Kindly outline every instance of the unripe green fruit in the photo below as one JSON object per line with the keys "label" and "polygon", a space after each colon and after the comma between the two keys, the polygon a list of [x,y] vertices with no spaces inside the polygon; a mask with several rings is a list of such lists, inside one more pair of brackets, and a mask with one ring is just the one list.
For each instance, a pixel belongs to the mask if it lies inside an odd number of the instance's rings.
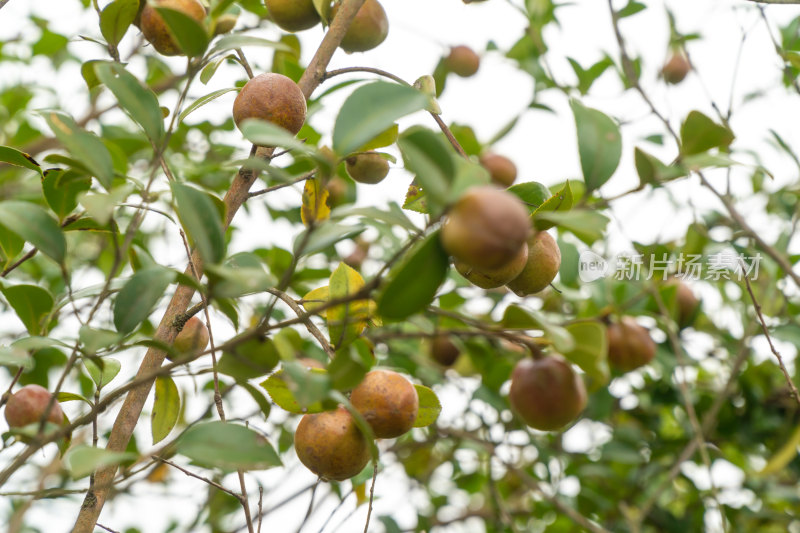
{"label": "unripe green fruit", "polygon": [[[389,29],[388,19],[382,5],[376,0],[366,0],[358,12],[343,38],[339,46],[348,53],[367,51],[377,47],[386,39]],[[333,6],[331,14],[333,19],[338,12],[340,2]]]}
{"label": "unripe green fruit", "polygon": [[299,460],[311,471],[324,479],[340,481],[350,478],[361,472],[370,459],[370,455],[367,441],[350,414],[345,408],[340,406],[336,410],[304,415],[297,427],[294,438],[294,446]]}
{"label": "unripe green fruit", "polygon": [[382,181],[387,175],[389,171],[389,162],[377,152],[372,151],[352,155],[346,159],[346,169],[349,176],[357,182],[365,184],[376,184]]}
{"label": "unripe green fruit", "polygon": [[450,71],[461,77],[471,77],[478,71],[480,64],[480,57],[470,48],[463,45],[452,47],[449,54],[444,61],[445,67]]}
{"label": "unripe green fruit", "polygon": [[158,0],[153,4],[147,3],[141,13],[140,26],[142,32],[145,37],[160,54],[170,56],[183,54],[181,47],[169,29],[163,18],[155,8],[167,8],[179,11],[200,23],[204,21],[206,13],[202,4],[196,0]]}
{"label": "unripe green fruit", "polygon": [[370,425],[376,438],[392,438],[400,436],[412,428],[417,416],[419,405],[418,395],[414,386],[406,378],[395,372],[382,370],[377,370],[367,373],[362,382],[352,391],[350,400],[354,408],[359,411]]}
{"label": "unripe green fruit", "polygon": [[297,84],[292,80],[284,75],[273,73],[265,73],[254,77],[244,85],[234,101],[233,110],[233,117],[237,127],[244,119],[259,119],[269,122],[285,129],[293,134],[297,134],[304,124],[307,110],[305,97]]}
{"label": "unripe green fruit", "polygon": [[440,365],[448,367],[454,364],[460,355],[460,351],[456,345],[452,342],[448,336],[444,335],[438,335],[432,339],[430,346],[430,355]]}
{"label": "unripe green fruit", "polygon": [[[18,428],[39,422],[44,414],[53,395],[46,388],[31,383],[21,388],[9,398],[5,408],[5,417],[10,428]],[[46,418],[47,422],[61,425],[65,419],[59,403],[55,400]]]}
{"label": "unripe green fruit", "polygon": [[216,20],[216,24],[214,28],[214,36],[225,34],[230,32],[234,29],[236,25],[238,20],[238,16],[233,14],[223,14]]}
{"label": "unripe green fruit", "polygon": [[312,0],[265,0],[265,4],[273,21],[282,29],[289,32],[295,32],[311,28],[321,21],[320,17],[315,8]]}
{"label": "unripe green fruit", "polygon": [[647,364],[655,358],[656,346],[647,329],[640,325],[631,317],[622,317],[620,322],[610,324],[607,329],[608,351],[608,359],[611,366],[623,372],[631,371]]}
{"label": "unripe green fruit", "polygon": [[546,357],[536,360],[526,358],[519,361],[512,372],[509,399],[512,407],[528,426],[544,431],[557,431],[576,419],[587,405],[587,394],[582,379],[573,370],[569,363],[558,357]]}
{"label": "unripe green fruit", "polygon": [[528,212],[523,204],[515,195],[491,186],[480,186],[468,189],[451,208],[441,230],[441,238],[444,249],[456,260],[470,265],[476,269],[485,271],[500,268],[514,259],[525,243],[531,231]]}
{"label": "unripe green fruit", "polygon": [[480,156],[479,162],[489,173],[493,183],[506,188],[510,187],[515,181],[517,177],[517,169],[514,163],[508,158],[504,156],[490,152],[486,152]]}
{"label": "unripe green fruit", "polygon": [[557,244],[550,234],[544,231],[539,231],[528,240],[528,258],[525,266],[520,274],[506,286],[519,296],[525,296],[542,291],[551,283],[558,273],[561,262],[561,254]]}
{"label": "unripe green fruit", "polygon": [[683,81],[686,77],[691,69],[691,66],[686,56],[681,52],[675,52],[664,65],[661,72],[663,79],[670,84],[677,84]]}
{"label": "unripe green fruit", "polygon": [[520,274],[527,264],[528,256],[528,245],[524,243],[516,257],[509,262],[496,269],[479,270],[464,263],[456,260],[454,264],[456,269],[462,276],[475,285],[484,289],[491,289],[500,287],[515,279]]}
{"label": "unripe green fruit", "polygon": [[205,324],[198,318],[193,315],[186,323],[173,342],[173,347],[182,357],[188,355],[196,355],[206,349],[209,341],[209,333]]}

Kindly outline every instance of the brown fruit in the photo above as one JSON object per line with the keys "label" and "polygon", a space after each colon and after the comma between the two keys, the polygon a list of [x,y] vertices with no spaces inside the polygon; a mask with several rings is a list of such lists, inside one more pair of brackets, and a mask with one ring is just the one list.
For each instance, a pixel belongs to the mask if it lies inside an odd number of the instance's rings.
{"label": "brown fruit", "polygon": [[678,278],[670,278],[666,283],[669,285],[677,285],[678,325],[682,328],[689,326],[695,317],[695,314],[700,302],[689,287]]}
{"label": "brown fruit", "polygon": [[154,4],[147,3],[141,13],[140,28],[145,37],[160,54],[170,56],[183,54],[180,46],[156,8],[167,8],[179,11],[200,23],[204,21],[206,13],[202,4],[196,0],[156,0]]}
{"label": "brown fruit", "polygon": [[328,183],[326,187],[329,194],[328,199],[328,203],[329,207],[334,208],[347,202],[348,185],[345,180],[338,176],[334,176]]}
{"label": "brown fruit", "polygon": [[561,262],[561,255],[559,247],[551,235],[545,231],[539,231],[528,240],[528,258],[525,266],[521,273],[506,286],[519,296],[525,296],[542,291],[551,283],[558,273]]}
{"label": "brown fruit", "polygon": [[187,355],[196,355],[203,351],[207,347],[209,340],[209,333],[205,324],[198,317],[194,316],[188,319],[184,326],[175,339],[173,343],[173,348],[183,357]]}
{"label": "brown fruit", "polygon": [[512,407],[528,426],[544,431],[554,431],[562,428],[577,418],[586,406],[587,394],[582,379],[573,370],[571,365],[559,357],[550,356],[535,360],[527,358],[519,361],[512,372],[509,399]]}
{"label": "brown fruit", "polygon": [[452,342],[448,336],[444,335],[438,335],[432,339],[430,346],[430,355],[440,365],[449,367],[454,364],[460,354],[459,348]]}
{"label": "brown fruit", "polygon": [[[343,38],[339,46],[348,53],[367,51],[377,47],[386,39],[389,29],[388,19],[382,5],[376,0],[366,0],[357,13],[352,23]],[[341,4],[337,2],[333,7],[331,14],[332,20],[336,15]]]}
{"label": "brown fruit", "polygon": [[354,408],[360,412],[373,429],[374,435],[378,438],[392,438],[400,436],[412,428],[417,416],[419,405],[418,395],[414,386],[406,378],[395,372],[382,370],[376,370],[368,373],[360,384],[352,391],[350,400]]}
{"label": "brown fruit", "polygon": [[664,80],[670,84],[677,84],[683,81],[691,69],[691,66],[685,54],[679,51],[674,52],[662,68],[661,73]]}
{"label": "brown fruit", "polygon": [[506,188],[511,186],[517,178],[517,169],[514,163],[508,158],[504,156],[490,152],[486,152],[480,156],[479,162],[489,173],[493,183]]}
{"label": "brown fruit", "polygon": [[233,117],[237,127],[244,119],[262,119],[285,129],[293,134],[297,134],[304,124],[306,116],[306,100],[299,86],[289,78],[283,75],[275,73],[263,73],[251,79],[242,87],[233,104]]}
{"label": "brown fruit", "polygon": [[350,414],[345,408],[340,406],[336,410],[304,415],[297,427],[294,438],[294,445],[298,458],[311,471],[324,479],[340,481],[350,478],[361,472],[370,459],[370,455],[367,441]]}
{"label": "brown fruit", "polygon": [[355,240],[356,246],[352,253],[347,256],[344,260],[344,263],[353,268],[359,270],[368,256],[369,250],[372,244],[360,237]]}
{"label": "brown fruit", "polygon": [[283,30],[291,32],[295,32],[311,28],[321,21],[320,17],[315,8],[312,0],[265,0],[265,4],[273,21]]}
{"label": "brown fruit", "polygon": [[373,151],[368,151],[351,156],[346,159],[346,169],[349,176],[357,182],[365,184],[376,184],[382,181],[387,175],[389,171],[389,162],[380,153]]}
{"label": "brown fruit", "polygon": [[[5,417],[10,428],[20,428],[40,421],[52,397],[51,393],[43,387],[31,383],[21,388],[9,398],[5,408]],[[55,400],[45,420],[55,424],[61,425],[65,419],[59,403]]]}
{"label": "brown fruit", "polygon": [[484,289],[491,289],[500,287],[515,279],[520,274],[527,264],[528,256],[528,245],[524,243],[516,257],[509,262],[496,269],[479,270],[459,261],[455,261],[454,265],[456,269],[462,276],[475,285]]}
{"label": "brown fruit", "polygon": [[608,351],[609,363],[615,368],[623,372],[627,372],[648,364],[655,356],[656,346],[647,329],[640,325],[631,317],[622,317],[620,322],[610,324],[607,329]]}
{"label": "brown fruit", "polygon": [[515,259],[530,234],[530,222],[528,212],[520,200],[511,193],[489,186],[480,186],[469,189],[451,208],[441,230],[441,238],[444,249],[457,260],[480,270],[490,270],[500,268]]}
{"label": "brown fruit", "polygon": [[452,47],[449,54],[444,61],[445,67],[450,71],[461,77],[471,77],[478,71],[480,64],[480,57],[470,48],[463,45]]}

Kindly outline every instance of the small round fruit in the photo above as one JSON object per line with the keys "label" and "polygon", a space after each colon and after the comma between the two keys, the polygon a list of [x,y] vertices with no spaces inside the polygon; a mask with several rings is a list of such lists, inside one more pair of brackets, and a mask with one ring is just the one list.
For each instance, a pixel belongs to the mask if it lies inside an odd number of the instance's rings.
{"label": "small round fruit", "polygon": [[620,322],[610,324],[607,329],[608,351],[608,360],[613,367],[623,372],[628,372],[647,364],[654,359],[656,346],[647,329],[640,325],[631,317],[623,317]]}
{"label": "small round fruit", "polygon": [[460,350],[447,335],[438,335],[432,339],[430,346],[430,355],[440,365],[448,367],[454,364],[460,354]]}
{"label": "small round fruit", "polygon": [[368,373],[360,384],[352,391],[350,400],[354,408],[360,412],[372,428],[374,435],[378,438],[392,438],[400,436],[412,428],[417,416],[419,405],[418,395],[414,386],[406,378],[395,372],[382,370],[376,370]]}
{"label": "small round fruit", "polygon": [[699,301],[690,288],[678,278],[670,278],[667,282],[668,285],[677,285],[678,325],[682,328],[689,326],[695,317],[696,311],[699,305]]}
{"label": "small round fruit", "polygon": [[662,68],[661,74],[665,81],[670,84],[677,84],[683,81],[691,69],[691,66],[686,56],[681,52],[675,52],[672,55]]}
{"label": "small round fruit", "polygon": [[465,278],[473,284],[484,289],[491,289],[500,287],[515,279],[520,274],[527,264],[528,256],[528,245],[524,244],[515,258],[508,263],[496,269],[479,270],[464,263],[456,260],[454,264],[457,271]]}
{"label": "small round fruit", "polygon": [[[42,386],[31,384],[21,388],[9,398],[5,408],[5,417],[10,428],[20,428],[40,421],[52,397],[51,393]],[[55,424],[61,425],[65,419],[59,403],[55,400],[45,420]]]}
{"label": "small round fruit", "polygon": [[173,343],[174,349],[182,356],[190,355],[195,355],[205,350],[209,342],[209,332],[205,324],[198,317],[194,316],[188,319],[184,326],[175,339]]}
{"label": "small round fruit", "polygon": [[251,79],[242,87],[233,104],[233,117],[237,127],[244,119],[262,119],[285,129],[293,134],[297,134],[304,124],[307,110],[305,97],[297,84],[289,78],[283,75],[275,73],[263,73]]}
{"label": "small round fruit", "polygon": [[510,404],[528,426],[543,431],[554,431],[562,428],[577,418],[586,406],[587,394],[582,379],[573,371],[572,366],[561,358],[549,356],[536,360],[527,358],[519,361],[512,372],[509,396]]}
{"label": "small round fruit", "polygon": [[470,48],[463,45],[452,47],[449,54],[444,61],[445,67],[450,71],[461,77],[471,77],[478,71],[480,64],[480,57]]}
{"label": "small round fruit", "polygon": [[[356,15],[339,46],[348,53],[367,51],[377,47],[386,39],[389,29],[388,18],[381,4],[376,0],[366,0]],[[332,20],[336,15],[341,3],[336,3],[331,11]]]}
{"label": "small round fruit", "polygon": [[350,414],[345,408],[340,406],[336,410],[304,415],[297,427],[294,438],[294,445],[298,458],[312,472],[324,479],[340,481],[350,478],[361,472],[370,459],[370,455],[367,441]]}
{"label": "small round fruit", "polygon": [[308,29],[318,24],[321,20],[312,0],[265,0],[265,4],[273,21],[282,29],[289,32],[295,32]]}
{"label": "small round fruit", "polygon": [[441,230],[441,238],[444,249],[455,259],[480,270],[490,270],[500,268],[514,259],[525,243],[531,231],[528,212],[523,204],[515,195],[491,186],[480,186],[469,189],[451,208]]}
{"label": "small round fruit", "polygon": [[199,23],[203,22],[206,14],[205,9],[199,1],[195,0],[156,0],[154,4],[147,3],[141,13],[140,26],[142,33],[158,52],[166,56],[182,55],[183,51],[156,7],[173,9],[179,11],[195,20]]}
{"label": "small round fruit", "polygon": [[519,296],[525,296],[542,291],[551,283],[558,273],[561,262],[561,255],[560,250],[556,242],[550,234],[544,231],[540,231],[532,236],[528,241],[528,256],[526,264],[521,273],[506,286]]}
{"label": "small round fruit", "polygon": [[489,173],[493,183],[506,188],[511,186],[515,181],[517,177],[517,169],[514,163],[508,158],[504,156],[490,152],[486,152],[480,156],[479,162]]}
{"label": "small round fruit", "polygon": [[376,184],[382,181],[387,175],[389,171],[389,163],[380,153],[373,151],[368,151],[351,156],[346,159],[346,169],[349,176],[357,182],[365,184]]}
{"label": "small round fruit", "polygon": [[231,32],[235,27],[237,23],[238,19],[238,15],[232,14],[223,14],[216,20],[216,24],[214,28],[214,36],[225,34]]}

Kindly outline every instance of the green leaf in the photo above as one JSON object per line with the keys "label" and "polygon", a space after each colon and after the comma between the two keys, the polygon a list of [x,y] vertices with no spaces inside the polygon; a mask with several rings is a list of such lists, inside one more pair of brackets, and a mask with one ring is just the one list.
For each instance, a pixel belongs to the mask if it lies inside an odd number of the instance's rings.
{"label": "green leaf", "polygon": [[218,263],[225,257],[225,245],[224,230],[214,202],[208,194],[198,189],[181,183],[173,182],[171,187],[177,206],[178,215],[186,231],[191,243],[197,248],[205,263]]}
{"label": "green leaf", "polygon": [[666,181],[687,175],[687,170],[682,166],[667,166],[655,157],[637,147],[634,152],[634,159],[636,169],[642,184],[656,185]]}
{"label": "green leaf", "polygon": [[735,137],[732,131],[727,127],[717,124],[710,118],[698,111],[691,111],[681,126],[680,132],[681,142],[681,155],[688,155],[697,154],[715,148],[726,148],[731,144]]}
{"label": "green leaf", "polygon": [[442,409],[440,401],[434,391],[427,387],[415,384],[414,386],[417,392],[419,400],[419,409],[416,419],[414,423],[414,427],[425,427],[434,423],[437,419]]}
{"label": "green leaf", "polygon": [[261,409],[264,419],[268,418],[271,411],[271,404],[261,391],[249,383],[245,382],[241,382],[237,384],[246,390],[251,396]]}
{"label": "green leaf", "polygon": [[629,0],[628,4],[617,12],[617,17],[620,19],[634,15],[646,9],[646,5],[643,4],[635,0]]}
{"label": "green leaf", "polygon": [[123,462],[137,459],[137,454],[130,452],[112,452],[102,448],[97,448],[85,445],[78,445],[69,451],[65,457],[64,462],[73,479],[77,479],[89,475],[99,468],[112,465],[117,465]]}
{"label": "green leaf", "polygon": [[76,160],[80,161],[100,182],[107,189],[111,188],[114,172],[112,159],[108,150],[100,139],[95,135],[79,127],[72,118],[63,113],[54,111],[42,113],[45,119],[58,140]]}
{"label": "green leaf", "polygon": [[123,67],[119,64],[99,63],[95,65],[95,71],[99,80],[108,87],[117,99],[120,105],[134,121],[140,124],[148,138],[156,145],[164,138],[163,115],[156,95]]}
{"label": "green leaf", "polygon": [[100,358],[92,359],[87,357],[82,360],[89,375],[96,385],[98,389],[102,389],[117,376],[121,369],[121,364],[118,360],[111,358]]}
{"label": "green leaf", "polygon": [[393,123],[390,127],[377,135],[357,150],[358,152],[362,152],[374,150],[392,145],[397,141],[399,134],[399,126]]}
{"label": "green leaf", "polygon": [[85,353],[94,354],[98,351],[118,343],[123,337],[117,332],[109,330],[92,328],[84,325],[79,329],[79,340]]}
{"label": "green leaf", "polygon": [[218,90],[199,98],[190,104],[178,117],[178,121],[181,122],[191,113],[195,110],[212,101],[222,95],[234,91],[238,91],[238,89],[234,87],[235,88],[227,88]]}
{"label": "green leaf", "polygon": [[552,197],[550,190],[544,185],[538,182],[533,181],[516,184],[506,189],[521,199],[526,206],[532,212],[544,205],[546,201]]}
{"label": "green leaf", "polygon": [[234,34],[221,37],[210,50],[208,55],[211,56],[219,52],[231,50],[248,46],[259,46],[268,47],[287,52],[293,52],[292,48],[284,43],[244,34]]}
{"label": "green leaf", "polygon": [[2,162],[36,171],[38,173],[42,176],[43,172],[41,166],[33,157],[26,153],[10,147],[4,146],[0,146],[0,162]]}
{"label": "green leaf", "polygon": [[43,253],[59,263],[63,263],[67,250],[67,242],[64,238],[64,234],[58,224],[49,213],[37,205],[27,202],[8,201],[0,203],[0,223],[36,247]]}
{"label": "green leaf", "polygon": [[[326,371],[321,369],[310,369],[300,368],[299,364],[295,363],[297,366],[295,376],[289,376],[285,368],[273,374],[260,384],[268,393],[273,402],[283,409],[293,414],[316,413],[327,410],[322,400],[330,390],[330,379]],[[311,392],[313,401],[307,402],[302,396],[304,387],[306,395]]]}
{"label": "green leaf", "polygon": [[336,354],[327,367],[334,388],[338,390],[348,390],[357,386],[363,379],[366,374],[375,362],[375,358],[369,345],[364,339],[357,339],[344,348],[337,350]]}
{"label": "green leaf", "polygon": [[440,136],[425,128],[415,127],[403,133],[398,141],[398,145],[401,151],[406,169],[415,174],[417,183],[421,186],[425,194],[429,208],[434,216],[441,212],[450,199],[448,195],[450,185],[454,179],[455,169],[450,150]]}
{"label": "green leaf", "polygon": [[243,121],[239,126],[240,130],[245,138],[254,144],[261,146],[275,146],[298,151],[313,156],[311,157],[320,158],[317,148],[300,140],[283,128],[271,123],[262,120],[254,119],[248,119]]}
{"label": "green leaf", "polygon": [[134,21],[139,9],[139,0],[114,0],[103,9],[100,15],[100,29],[103,36],[110,45],[117,46],[124,36],[130,26]]}
{"label": "green leaf", "polygon": [[226,265],[208,265],[204,266],[208,276],[210,292],[216,298],[233,298],[261,292],[276,285],[276,279],[265,271],[260,265],[251,267],[250,266],[234,267]]}
{"label": "green leaf", "polygon": [[91,186],[91,178],[74,171],[57,169],[46,170],[42,182],[42,189],[45,199],[52,210],[62,219],[72,212],[78,205],[77,197],[79,193],[89,190]]}
{"label": "green leaf", "polygon": [[310,255],[319,252],[328,248],[339,241],[355,237],[366,230],[366,226],[360,225],[326,224],[314,229],[309,238],[305,238],[309,229],[302,232],[295,238],[293,249],[295,254]]}
{"label": "green leaf", "polygon": [[157,266],[142,269],[137,272],[127,281],[118,294],[114,303],[114,324],[119,332],[125,334],[132,332],[147,318],[155,305],[163,296],[167,288],[175,280],[175,273],[171,270]]}
{"label": "green leaf", "polygon": [[241,425],[219,421],[196,424],[187,430],[178,440],[176,446],[179,453],[204,466],[220,468],[227,471],[233,471],[238,469],[251,470],[262,470],[282,465],[280,458],[267,439],[253,430]]}
{"label": "green leaf", "polygon": [[[352,342],[364,330],[363,311],[358,305],[363,309],[363,301],[359,302],[350,302],[332,307],[326,311],[330,340],[337,350]],[[364,285],[364,280],[358,272],[344,263],[340,263],[330,277],[329,284],[329,300],[343,299],[358,292]]]}
{"label": "green leaf", "polygon": [[567,181],[562,189],[550,197],[538,208],[533,212],[532,217],[535,228],[540,231],[546,230],[556,225],[546,220],[540,219],[539,215],[550,212],[569,211],[572,207],[574,200],[571,188],[569,181]]}
{"label": "green leaf", "polygon": [[0,223],[0,254],[3,260],[7,265],[24,249],[25,241],[12,231],[11,231]]}
{"label": "green leaf", "polygon": [[46,289],[33,285],[15,285],[13,286],[6,286],[1,289],[4,296],[31,335],[39,335],[44,328],[43,321],[53,309],[54,301],[52,296]]}
{"label": "green leaf", "polygon": [[620,162],[622,147],[621,133],[616,123],[606,115],[600,111],[583,106],[579,101],[572,99],[570,103],[575,119],[577,131],[579,153],[584,180],[586,184],[587,192],[597,189],[609,180]]}
{"label": "green leaf", "polygon": [[34,368],[34,360],[27,350],[14,346],[0,346],[0,366],[15,367],[21,367],[27,370]]}
{"label": "green leaf", "polygon": [[223,374],[228,375],[241,382],[266,375],[279,363],[280,359],[278,352],[272,340],[268,338],[260,338],[256,337],[236,344],[232,349],[224,351],[218,362],[218,371]]}
{"label": "green leaf", "polygon": [[347,99],[342,106],[335,122],[333,133],[333,148],[336,153],[342,156],[350,154],[388,128],[398,119],[426,107],[428,100],[426,95],[410,87],[386,82],[374,82],[356,89]]}
{"label": "green leaf", "polygon": [[162,7],[156,7],[157,12],[161,15],[182,51],[189,57],[194,57],[202,55],[208,47],[209,41],[209,37],[203,25],[191,17],[180,11]]}
{"label": "green leaf", "polygon": [[154,445],[164,439],[169,434],[176,424],[178,420],[180,412],[180,396],[178,388],[171,377],[167,376],[160,376],[156,379],[155,386],[155,393],[153,409],[151,416],[151,431]]}
{"label": "green leaf", "polygon": [[562,353],[574,350],[575,344],[574,340],[568,330],[549,321],[540,311],[532,309],[528,309],[515,305],[510,305],[504,312],[501,324],[504,328],[525,330],[536,329],[542,330],[547,338],[551,340],[556,350]]}
{"label": "green leaf", "polygon": [[380,316],[393,320],[402,320],[426,308],[433,300],[439,287],[445,280],[449,266],[449,256],[442,247],[438,230],[410,251],[406,260],[392,271],[388,277],[389,281],[378,300],[378,312]]}
{"label": "green leaf", "polygon": [[584,242],[590,245],[598,240],[602,239],[606,226],[609,220],[607,217],[595,211],[581,209],[577,209],[566,212],[548,212],[537,214],[537,220],[548,222],[561,228],[569,231]]}
{"label": "green leaf", "polygon": [[566,359],[580,367],[587,375],[593,379],[592,390],[604,385],[610,380],[610,373],[607,361],[607,354],[608,350],[605,326],[599,322],[583,321],[567,325],[566,329],[574,340],[575,346],[573,350],[562,352]]}

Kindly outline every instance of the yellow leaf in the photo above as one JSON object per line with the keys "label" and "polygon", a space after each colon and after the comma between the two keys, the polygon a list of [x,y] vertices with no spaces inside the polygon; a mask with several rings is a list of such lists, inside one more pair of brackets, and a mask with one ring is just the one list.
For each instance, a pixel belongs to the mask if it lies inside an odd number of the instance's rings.
{"label": "yellow leaf", "polygon": [[302,200],[301,216],[303,223],[307,226],[327,220],[330,216],[330,208],[327,203],[329,191],[323,187],[321,181],[317,178],[306,180],[303,193]]}
{"label": "yellow leaf", "polygon": [[366,489],[366,485],[364,482],[353,487],[353,490],[356,495],[357,499],[357,506],[361,505],[368,502],[368,499]]}
{"label": "yellow leaf", "polygon": [[794,459],[797,454],[797,449],[800,444],[800,427],[798,427],[786,443],[775,454],[757,475],[764,476],[773,474],[782,470]]}
{"label": "yellow leaf", "polygon": [[[306,294],[303,298],[303,306],[308,312],[312,312],[329,301],[329,286],[324,286],[313,290]],[[321,317],[326,318],[326,311],[324,310],[319,313]]]}

